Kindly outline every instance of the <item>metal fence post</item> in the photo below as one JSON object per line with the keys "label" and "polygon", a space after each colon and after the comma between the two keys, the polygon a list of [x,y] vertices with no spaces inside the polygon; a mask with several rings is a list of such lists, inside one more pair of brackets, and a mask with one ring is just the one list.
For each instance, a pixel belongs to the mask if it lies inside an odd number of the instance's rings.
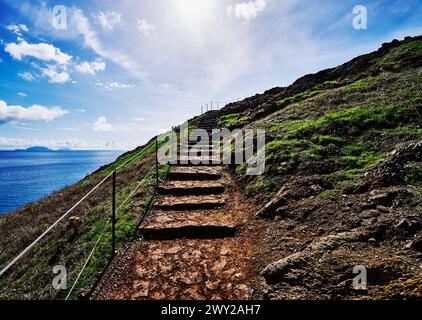
{"label": "metal fence post", "polygon": [[112,180],[112,256],[114,257],[116,250],[116,169],[113,173]]}
{"label": "metal fence post", "polygon": [[156,140],[155,146],[156,150],[155,154],[156,158],[155,160],[156,160],[156,188],[158,188],[159,181],[158,166],[159,168],[158,161],[158,137],[157,135]]}

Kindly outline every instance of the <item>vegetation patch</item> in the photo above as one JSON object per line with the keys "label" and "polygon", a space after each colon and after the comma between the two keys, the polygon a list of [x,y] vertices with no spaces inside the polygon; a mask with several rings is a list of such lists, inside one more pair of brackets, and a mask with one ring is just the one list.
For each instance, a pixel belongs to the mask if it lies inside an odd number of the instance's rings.
{"label": "vegetation patch", "polygon": [[291,104],[303,101],[319,95],[327,91],[325,90],[308,90],[306,91],[283,99],[277,102],[278,106],[282,108],[286,107]]}
{"label": "vegetation patch", "polygon": [[375,83],[377,79],[376,77],[367,77],[369,78],[361,79],[349,85],[344,88],[345,91],[351,93],[349,92],[354,92],[361,91],[367,88],[371,85]]}
{"label": "vegetation patch", "polygon": [[231,127],[240,126],[246,124],[250,119],[250,117],[244,114],[240,113],[232,113],[234,114],[230,114],[222,116],[219,121],[219,125],[225,127]]}

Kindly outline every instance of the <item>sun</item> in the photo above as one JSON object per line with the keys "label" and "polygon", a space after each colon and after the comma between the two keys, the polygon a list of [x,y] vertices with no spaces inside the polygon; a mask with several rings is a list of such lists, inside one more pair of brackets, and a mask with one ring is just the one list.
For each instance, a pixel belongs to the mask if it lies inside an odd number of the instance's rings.
{"label": "sun", "polygon": [[177,10],[180,17],[184,22],[193,26],[196,26],[204,22],[211,16],[216,0],[177,0]]}

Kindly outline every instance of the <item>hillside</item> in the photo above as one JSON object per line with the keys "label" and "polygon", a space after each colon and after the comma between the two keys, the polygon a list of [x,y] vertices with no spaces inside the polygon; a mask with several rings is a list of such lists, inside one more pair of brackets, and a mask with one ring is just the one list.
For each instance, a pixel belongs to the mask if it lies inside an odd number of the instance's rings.
{"label": "hillside", "polygon": [[[248,208],[254,212],[243,212],[245,220],[236,245],[246,244],[239,255],[248,270],[248,285],[253,289],[251,297],[259,299],[408,299],[422,298],[422,68],[422,36],[384,44],[378,51],[359,57],[338,67],[300,78],[290,86],[274,88],[263,93],[228,105],[217,115],[220,128],[266,128],[266,170],[262,176],[246,176],[244,165],[230,166],[227,180],[232,183],[237,196],[255,200]],[[119,253],[112,266],[124,265],[144,247],[136,228],[152,195],[151,187],[155,178],[147,174],[155,159],[153,141],[122,156],[116,162],[99,170],[78,183],[0,219],[0,267],[2,267],[116,167],[135,156],[117,175],[118,205],[129,196],[130,200],[118,214],[118,239]],[[69,284],[75,279],[102,229],[108,230],[111,187],[109,183],[100,187],[74,215],[83,222],[75,229],[67,220],[38,246],[5,278],[0,278],[0,298],[63,298],[65,294],[47,288],[52,276],[49,269],[61,262],[70,268]],[[87,297],[107,264],[107,256],[110,251],[110,232],[101,241],[97,253],[71,298]],[[368,290],[357,291],[352,288],[353,268],[359,264],[368,268]],[[193,126],[210,115],[206,114],[193,120]],[[141,187],[135,195],[130,195],[141,181]],[[163,167],[160,172],[163,179],[168,168]]]}
{"label": "hillside", "polygon": [[[244,184],[248,195],[254,197],[260,205],[267,203],[257,214],[257,218],[271,220],[263,245],[267,251],[262,259],[263,275],[270,285],[263,284],[259,291],[263,297],[274,299],[324,299],[361,297],[374,299],[422,297],[421,263],[422,223],[422,36],[385,44],[376,52],[356,58],[343,65],[301,78],[287,88],[274,88],[264,93],[227,106],[220,119],[220,126],[231,128],[265,128],[267,132],[266,157],[266,170],[264,175],[256,177],[245,176],[245,166],[232,167],[239,182]],[[368,291],[361,292],[351,289],[352,270],[355,265],[368,266]]]}

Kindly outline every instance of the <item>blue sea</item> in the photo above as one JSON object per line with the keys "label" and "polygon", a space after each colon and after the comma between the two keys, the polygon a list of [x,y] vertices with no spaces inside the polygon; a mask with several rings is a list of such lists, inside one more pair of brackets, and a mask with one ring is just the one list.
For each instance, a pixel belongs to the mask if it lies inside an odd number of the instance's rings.
{"label": "blue sea", "polygon": [[0,216],[34,201],[36,201],[53,192],[77,182],[85,177],[86,175],[95,171],[101,166],[112,162],[123,152],[115,151],[86,151],[44,152],[6,151],[0,151]]}

